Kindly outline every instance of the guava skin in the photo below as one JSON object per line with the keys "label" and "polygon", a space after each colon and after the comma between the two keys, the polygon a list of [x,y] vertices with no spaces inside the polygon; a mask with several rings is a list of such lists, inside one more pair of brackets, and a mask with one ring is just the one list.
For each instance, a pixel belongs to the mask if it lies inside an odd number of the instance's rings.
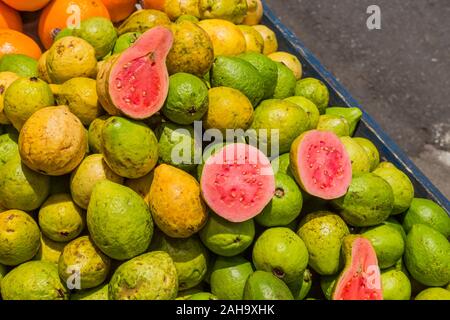
{"label": "guava skin", "polygon": [[33,260],[47,261],[56,264],[58,264],[59,258],[66,244],[66,243],[62,242],[58,242],[51,240],[43,235],[41,235],[41,244],[39,249],[37,253],[33,258]]}
{"label": "guava skin", "polygon": [[4,165],[6,163],[10,160],[15,156],[18,155],[18,135],[13,133],[7,133],[0,135],[0,166]]}
{"label": "guava skin", "polygon": [[200,232],[199,231],[200,238],[207,248],[216,254],[228,257],[235,256],[246,250],[253,242],[255,234],[255,228],[253,220],[251,219],[241,223],[234,223],[226,220],[215,214],[211,213],[207,222]]}
{"label": "guava skin", "polygon": [[139,10],[130,15],[120,26],[118,29],[118,34],[122,35],[129,32],[138,32],[143,33],[149,29],[154,27],[158,25],[170,25],[170,20],[168,16],[163,12],[157,10],[153,10]]}
{"label": "guava skin", "polygon": [[2,280],[2,298],[5,300],[69,300],[69,292],[59,277],[57,265],[46,261],[31,261],[22,264],[9,272]]}
{"label": "guava skin", "polygon": [[178,290],[178,278],[175,265],[169,254],[161,251],[155,251],[149,253],[143,254],[124,263],[114,272],[109,285],[109,298],[112,300],[175,300]]}
{"label": "guava skin", "polygon": [[92,193],[87,212],[87,223],[90,234],[95,244],[108,256],[117,260],[127,260],[145,252],[149,246],[153,233],[153,222],[147,205],[143,199],[131,189],[108,180],[104,180],[97,183],[94,188]]}
{"label": "guava skin", "polygon": [[371,166],[371,162],[369,157],[367,153],[363,147],[356,141],[352,138],[347,136],[341,136],[340,139],[342,143],[343,143],[352,163],[352,174],[366,173],[370,172]]}
{"label": "guava skin", "polygon": [[322,211],[308,214],[301,222],[297,233],[304,242],[309,252],[309,266],[321,275],[334,275],[339,271],[341,264],[341,249],[344,237],[350,234],[348,227],[342,219],[337,215],[330,212]]}
{"label": "guava skin", "polygon": [[252,254],[253,262],[257,270],[267,271],[272,273],[289,285],[299,280],[308,265],[308,253],[306,245],[300,237],[294,232],[287,228],[276,227],[267,230],[256,240]]}
{"label": "guava skin", "polygon": [[244,295],[244,290],[248,277],[254,272],[252,264],[241,256],[236,256],[227,258],[221,257],[217,258],[212,269],[210,281],[211,289],[212,293],[221,300],[242,300]]}
{"label": "guava skin", "polygon": [[202,19],[221,19],[228,20],[236,24],[242,23],[247,13],[248,7],[246,0],[217,0],[213,1],[209,0],[200,0],[200,10]]}
{"label": "guava skin", "polygon": [[0,264],[11,266],[15,266],[32,259],[37,252],[40,246],[40,238],[41,234],[39,228],[36,223],[30,215],[20,210],[9,210],[0,213]]}
{"label": "guava skin", "polygon": [[102,150],[105,161],[112,170],[117,174],[123,177],[130,178],[139,178],[149,173],[156,165],[158,158],[158,142],[154,133],[148,126],[140,122],[120,117],[109,117],[103,125],[102,134]]}
{"label": "guava skin", "polygon": [[381,277],[383,293],[383,300],[410,300],[411,296],[411,284],[408,278],[402,271],[396,270],[389,270],[381,273]]}
{"label": "guava skin", "polygon": [[250,275],[246,283],[244,291],[244,300],[295,300],[288,286],[280,279],[269,272],[263,271],[256,271]]}
{"label": "guava skin", "polygon": [[404,259],[407,268],[412,277],[419,282],[427,286],[443,286],[448,284],[450,280],[450,244],[446,238],[439,232],[425,225],[419,224],[414,224],[407,235]]}
{"label": "guava skin", "polygon": [[394,196],[391,186],[383,179],[371,173],[355,174],[346,195],[331,202],[338,210],[343,219],[350,225],[356,227],[367,227],[379,224],[388,218],[392,211],[394,203]]}
{"label": "guava skin", "polygon": [[184,290],[192,288],[201,283],[206,274],[209,259],[209,255],[207,250],[196,236],[185,239],[178,239],[170,238],[161,233],[155,234],[155,240],[151,245],[151,250],[157,250],[167,252],[173,260],[177,270],[178,278],[179,290]]}
{"label": "guava skin", "polygon": [[419,293],[415,298],[415,300],[450,300],[450,293],[449,291],[442,288],[428,288]]}
{"label": "guava skin", "polygon": [[71,300],[93,300],[98,301],[105,300],[109,300],[109,284],[105,284],[91,289],[81,290],[71,294],[70,299]]}
{"label": "guava skin", "polygon": [[[96,287],[105,281],[109,273],[111,263],[110,259],[101,252],[93,243],[89,236],[82,236],[68,243],[64,249],[59,260],[58,268],[60,277],[65,281],[69,281],[74,271],[79,271],[81,289],[87,289]],[[71,269],[77,265],[78,270]]]}

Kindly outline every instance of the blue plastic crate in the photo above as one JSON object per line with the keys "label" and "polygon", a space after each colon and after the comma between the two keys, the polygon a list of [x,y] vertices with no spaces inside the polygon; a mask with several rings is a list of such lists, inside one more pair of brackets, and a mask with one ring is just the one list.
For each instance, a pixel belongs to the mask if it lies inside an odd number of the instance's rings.
{"label": "blue plastic crate", "polygon": [[264,1],[264,13],[263,24],[274,30],[277,36],[279,44],[279,50],[289,52],[297,56],[300,60],[302,64],[304,77],[313,77],[319,79],[325,83],[330,90],[330,104],[335,106],[358,107],[363,111],[363,117],[356,131],[356,136],[365,137],[372,141],[379,150],[382,159],[390,161],[409,176],[415,188],[415,197],[428,198],[433,200],[442,206],[450,216],[450,202],[414,164],[398,146],[364,110],[361,106],[352,96],[337,80],[319,61],[291,31],[285,26],[281,22]]}

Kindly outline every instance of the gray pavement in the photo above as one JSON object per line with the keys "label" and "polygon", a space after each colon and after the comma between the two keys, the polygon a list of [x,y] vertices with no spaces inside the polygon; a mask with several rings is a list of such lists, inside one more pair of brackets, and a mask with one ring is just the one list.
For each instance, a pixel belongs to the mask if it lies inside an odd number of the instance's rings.
{"label": "gray pavement", "polygon": [[[398,144],[445,195],[450,199],[450,18],[450,1],[444,0],[267,0],[268,4],[281,19],[340,81]],[[378,5],[381,9],[381,30],[369,31],[366,25],[368,5]]]}

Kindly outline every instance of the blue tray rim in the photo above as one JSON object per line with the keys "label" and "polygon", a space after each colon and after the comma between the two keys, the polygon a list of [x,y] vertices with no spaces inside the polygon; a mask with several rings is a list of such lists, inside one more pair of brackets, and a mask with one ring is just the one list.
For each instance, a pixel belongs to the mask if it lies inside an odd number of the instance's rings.
{"label": "blue tray rim", "polygon": [[362,107],[358,102],[350,93],[336,78],[331,72],[327,70],[317,58],[290,29],[285,26],[270,8],[266,1],[262,0],[265,18],[278,28],[278,30],[293,47],[300,52],[305,59],[309,61],[313,69],[323,77],[327,83],[340,97],[344,101],[349,105],[357,107],[361,109],[363,113],[362,120],[370,131],[382,141],[387,150],[393,155],[402,166],[408,170],[410,174],[416,178],[432,196],[434,201],[441,205],[450,214],[450,202],[413,162],[405,153],[383,130],[380,126]]}

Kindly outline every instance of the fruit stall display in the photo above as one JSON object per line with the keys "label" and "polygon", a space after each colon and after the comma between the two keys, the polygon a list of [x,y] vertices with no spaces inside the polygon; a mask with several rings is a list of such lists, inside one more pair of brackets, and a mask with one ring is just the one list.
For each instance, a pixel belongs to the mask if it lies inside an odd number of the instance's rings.
{"label": "fruit stall display", "polygon": [[[136,0],[0,0],[0,293],[3,300],[116,300],[120,299],[257,300],[326,300],[450,300],[450,221],[448,201],[413,166],[293,35],[270,13],[260,0],[144,0],[136,7]],[[208,143],[207,132],[223,138],[231,129],[248,135]]]}

